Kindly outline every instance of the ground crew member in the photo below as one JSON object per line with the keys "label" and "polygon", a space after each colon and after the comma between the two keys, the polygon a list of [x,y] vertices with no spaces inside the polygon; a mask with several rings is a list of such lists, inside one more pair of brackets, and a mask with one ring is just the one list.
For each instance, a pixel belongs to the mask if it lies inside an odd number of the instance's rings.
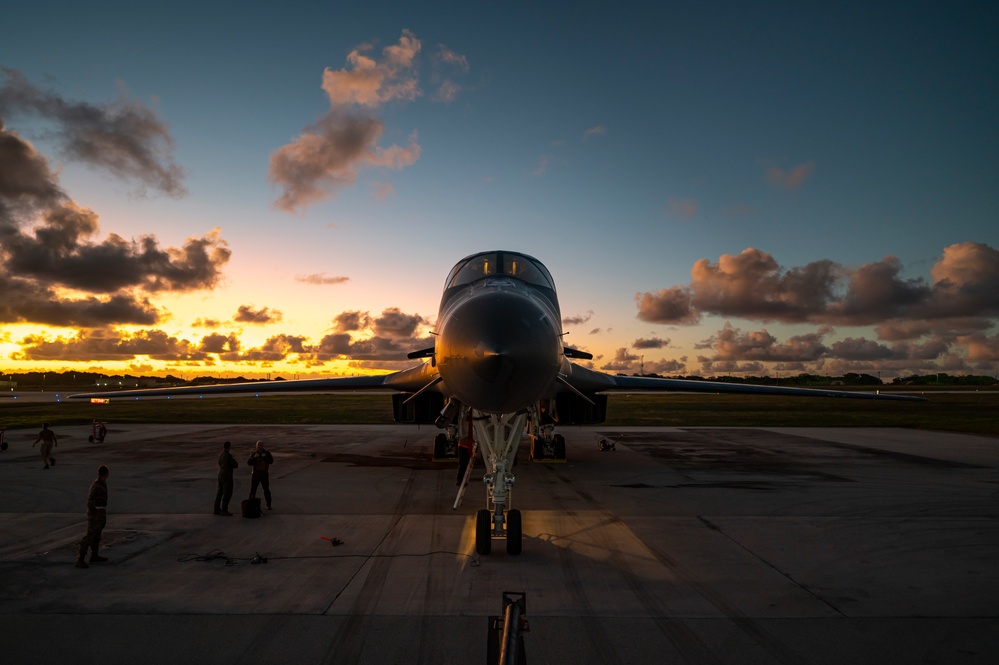
{"label": "ground crew member", "polygon": [[51,455],[53,447],[57,445],[57,438],[54,432],[48,428],[48,423],[43,423],[43,427],[32,447],[41,442],[41,455],[43,459],[44,468],[48,469],[50,465],[55,465],[55,459]]}
{"label": "ground crew member", "polygon": [[231,444],[228,440],[223,443],[223,449],[219,456],[218,461],[219,470],[218,475],[218,487],[214,505],[214,514],[222,516],[232,516],[228,509],[229,504],[233,491],[233,470],[238,467],[238,463],[230,452]]}
{"label": "ground crew member", "polygon": [[88,527],[87,532],[81,542],[76,567],[81,568],[89,568],[88,564],[84,559],[87,549],[91,550],[90,563],[97,563],[106,562],[107,558],[103,557],[98,554],[101,536],[106,523],[106,510],[108,499],[107,479],[109,475],[109,469],[105,464],[98,468],[98,475],[90,488],[87,503],[87,519]]}
{"label": "ground crew member", "polygon": [[248,466],[252,468],[251,483],[251,487],[249,497],[254,499],[258,485],[263,488],[266,505],[269,511],[272,506],[272,498],[269,486],[269,467],[273,462],[273,458],[270,452],[264,449],[262,441],[257,441],[255,445],[255,450],[248,459]]}

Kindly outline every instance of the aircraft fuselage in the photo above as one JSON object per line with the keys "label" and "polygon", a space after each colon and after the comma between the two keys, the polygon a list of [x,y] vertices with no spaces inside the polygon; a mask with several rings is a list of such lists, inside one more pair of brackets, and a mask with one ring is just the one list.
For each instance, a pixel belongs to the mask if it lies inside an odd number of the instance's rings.
{"label": "aircraft fuselage", "polygon": [[467,287],[444,303],[438,320],[436,361],[446,392],[463,403],[487,413],[512,413],[528,407],[547,395],[554,384],[562,361],[561,324],[558,312],[547,299],[529,285],[512,278],[500,276],[486,278]]}

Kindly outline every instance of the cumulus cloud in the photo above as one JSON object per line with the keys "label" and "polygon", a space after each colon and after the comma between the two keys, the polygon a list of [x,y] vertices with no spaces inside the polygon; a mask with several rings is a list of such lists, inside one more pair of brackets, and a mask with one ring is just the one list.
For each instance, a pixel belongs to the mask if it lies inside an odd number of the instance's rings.
{"label": "cumulus cloud", "polygon": [[[136,331],[127,331],[94,323],[72,335],[56,336],[45,334],[29,335],[15,341],[22,348],[10,357],[15,360],[41,360],[74,362],[93,361],[141,362],[152,360],[181,363],[192,366],[212,366],[221,362],[265,366],[280,362],[297,363],[312,366],[335,360],[347,360],[368,368],[397,368],[413,364],[406,356],[410,351],[434,345],[432,337],[419,335],[420,327],[428,324],[420,314],[409,314],[392,306],[376,317],[367,312],[353,311],[343,312],[334,318],[335,330],[315,342],[304,336],[284,333],[272,335],[260,346],[247,346],[241,341],[239,332],[210,332],[194,342],[158,329],[149,328]],[[259,323],[279,318],[271,310],[240,307],[244,323],[252,320]]]}
{"label": "cumulus cloud", "polygon": [[602,365],[600,369],[607,371],[622,372],[632,370],[635,362],[640,360],[640,356],[628,352],[626,347],[617,348],[614,359],[613,359]]}
{"label": "cumulus cloud", "polygon": [[355,310],[342,312],[335,317],[333,323],[334,332],[327,335],[309,350],[315,363],[339,358],[372,363],[364,366],[392,367],[391,363],[404,363],[409,352],[434,345],[430,336],[419,337],[418,333],[421,326],[428,325],[428,321],[420,314],[409,314],[396,307],[389,307],[376,317],[369,313]]}
{"label": "cumulus cloud", "polygon": [[636,294],[635,298],[638,306],[638,318],[645,321],[653,322],[691,325],[699,322],[701,318],[700,312],[692,305],[692,290],[688,287],[675,286],[663,289],[656,293],[649,292]]}
{"label": "cumulus cloud", "polygon": [[574,325],[581,325],[589,321],[595,313],[591,310],[588,310],[585,314],[565,317],[563,317],[562,322],[563,326]]}
{"label": "cumulus cloud", "polygon": [[[754,371],[760,368],[751,363],[784,363],[783,367],[870,372],[872,368],[920,370],[961,369],[990,369],[990,339],[999,317],[999,250],[981,243],[967,242],[947,246],[930,271],[931,279],[904,277],[901,261],[892,256],[853,268],[826,259],[785,270],[770,254],[750,248],[737,255],[722,255],[716,263],[701,258],[691,269],[691,283],[635,295],[640,320],[662,324],[694,324],[707,315],[786,324],[809,324],[823,326],[818,333],[794,337],[782,342],[765,330],[745,334],[730,324],[699,347],[713,349],[715,355],[698,357],[702,371]],[[870,327],[877,337],[850,336],[831,343],[822,342],[831,326]]]}
{"label": "cumulus cloud", "polygon": [[165,291],[182,292],[210,289],[218,285],[231,254],[217,228],[202,237],[187,238],[182,248],[161,248],[152,234],[128,240],[112,233],[101,239],[98,213],[76,204],[59,186],[58,178],[45,157],[36,151],[32,144],[0,123],[0,321],[86,327],[125,324],[147,325],[159,321],[163,315],[149,299],[149,295]]}
{"label": "cumulus cloud", "polygon": [[107,328],[78,331],[75,335],[50,337],[43,335],[30,335],[20,341],[21,351],[11,355],[14,360],[52,361],[118,361],[144,357],[159,360],[206,360],[209,356],[187,340],[177,338],[159,330],[145,330],[129,333]]}
{"label": "cumulus cloud", "polygon": [[933,283],[920,278],[903,278],[901,262],[893,256],[852,269],[825,259],[802,266],[784,270],[771,255],[756,249],[747,249],[738,255],[722,255],[716,264],[701,258],[692,267],[690,284],[636,295],[639,319],[657,323],[696,323],[703,314],[788,323],[816,323],[851,326],[885,324],[891,321],[963,320],[965,324],[991,325],[991,319],[999,315],[999,251],[979,243],[963,243],[949,246],[931,271]]}
{"label": "cumulus cloud", "polygon": [[53,122],[57,125],[56,135],[67,158],[97,166],[122,179],[137,179],[144,187],[148,186],[172,196],[184,195],[183,170],[173,160],[173,141],[166,126],[152,110],[122,93],[116,101],[102,105],[70,101],[54,92],[41,90],[25,78],[20,71],[8,68],[0,68],[6,80],[0,90],[0,117],[24,116]]}
{"label": "cumulus cloud", "polygon": [[[421,95],[417,64],[422,45],[412,32],[405,29],[398,42],[382,49],[380,58],[375,55],[373,44],[362,44],[348,54],[346,67],[336,70],[325,68],[321,87],[327,94],[331,109],[290,143],[276,150],[270,157],[269,181],[283,189],[274,206],[287,212],[297,212],[335,195],[341,188],[353,185],[364,168],[402,169],[412,165],[419,159],[421,151],[415,132],[410,135],[408,146],[379,147],[385,124],[373,113],[387,103],[412,101]],[[439,47],[434,61],[452,66],[462,62],[461,57],[443,47]],[[450,101],[458,92],[456,84],[450,83],[442,93]]]}
{"label": "cumulus cloud", "polygon": [[283,317],[282,313],[276,310],[272,310],[267,307],[255,310],[252,306],[246,305],[240,305],[234,317],[234,321],[241,323],[257,324],[262,325],[280,322]]}
{"label": "cumulus cloud", "polygon": [[632,343],[632,347],[638,349],[658,349],[667,347],[670,343],[670,339],[664,339],[656,337],[650,338],[638,338]]}

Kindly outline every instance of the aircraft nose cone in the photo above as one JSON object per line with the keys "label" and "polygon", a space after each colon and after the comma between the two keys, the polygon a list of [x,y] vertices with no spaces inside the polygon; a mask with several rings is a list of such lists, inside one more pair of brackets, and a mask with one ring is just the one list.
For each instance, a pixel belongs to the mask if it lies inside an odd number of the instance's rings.
{"label": "aircraft nose cone", "polygon": [[521,409],[540,399],[554,380],[558,366],[559,340],[556,328],[545,308],[523,294],[507,291],[488,291],[476,295],[455,307],[444,320],[438,332],[437,347],[437,361],[441,376],[447,386],[462,402],[482,411],[496,413],[510,413]]}

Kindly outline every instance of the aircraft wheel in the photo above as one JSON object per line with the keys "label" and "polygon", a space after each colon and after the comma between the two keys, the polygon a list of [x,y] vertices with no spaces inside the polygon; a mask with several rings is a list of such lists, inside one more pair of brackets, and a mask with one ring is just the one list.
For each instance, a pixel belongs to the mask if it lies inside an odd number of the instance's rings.
{"label": "aircraft wheel", "polygon": [[491,550],[491,536],[492,528],[491,515],[487,509],[481,509],[477,512],[476,519],[476,552],[481,555],[488,555]]}
{"label": "aircraft wheel", "polygon": [[516,509],[511,509],[507,514],[507,522],[506,526],[507,532],[507,552],[511,555],[519,555],[522,550],[522,521],[521,512]]}
{"label": "aircraft wheel", "polygon": [[434,451],[433,455],[434,459],[441,459],[446,456],[447,440],[447,435],[443,433],[436,434],[434,441]]}
{"label": "aircraft wheel", "polygon": [[564,436],[557,434],[553,438],[553,445],[556,458],[562,460],[566,459],[566,442]]}

